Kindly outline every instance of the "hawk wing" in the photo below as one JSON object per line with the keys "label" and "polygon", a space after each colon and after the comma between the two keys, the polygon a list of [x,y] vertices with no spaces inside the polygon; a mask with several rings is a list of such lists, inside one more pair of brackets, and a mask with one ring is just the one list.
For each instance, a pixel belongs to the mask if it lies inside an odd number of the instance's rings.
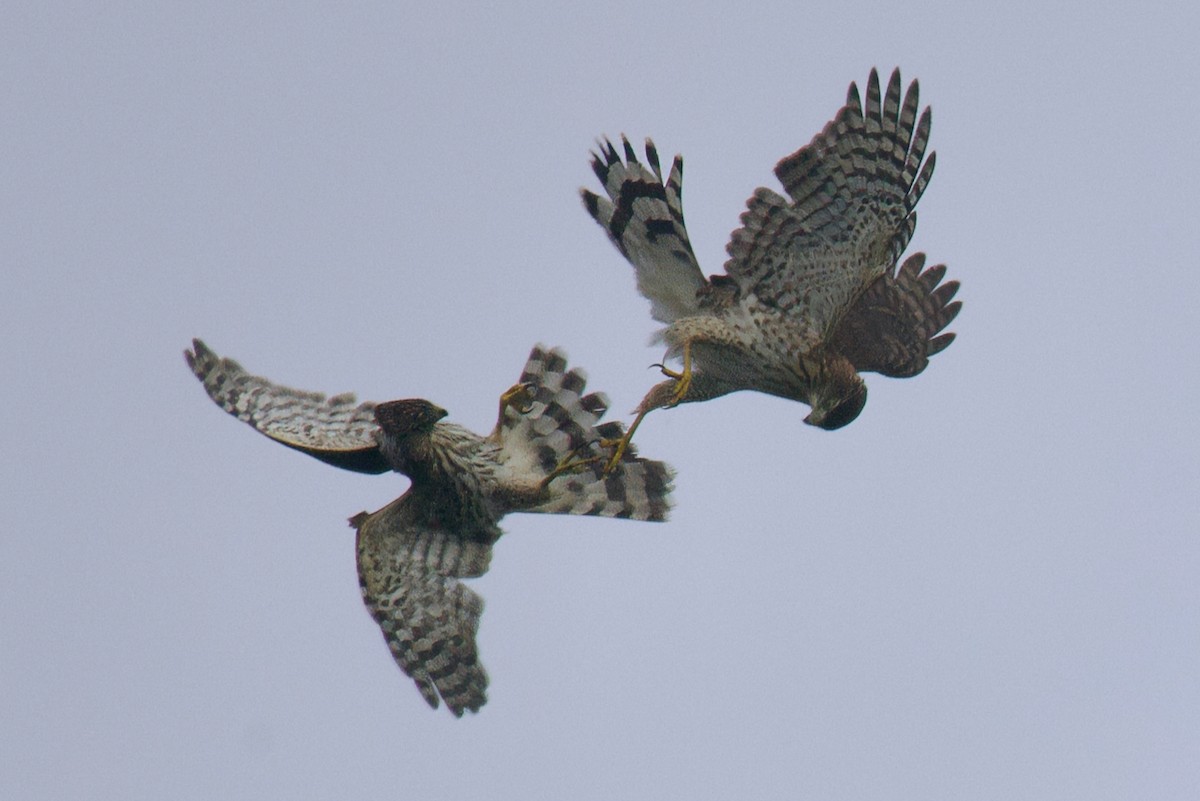
{"label": "hawk wing", "polygon": [[877,71],[872,70],[868,82],[866,107],[862,105],[857,86],[851,83],[845,105],[810,143],[779,162],[774,170],[791,200],[763,187],[755,191],[727,248],[730,257],[725,266],[744,292],[753,292],[759,301],[792,315],[819,337],[825,338],[861,292],[893,266],[910,239],[916,222],[914,208],[928,183],[935,164],[935,154],[924,157],[932,118],[928,106],[917,120],[920,87],[913,80],[901,101],[900,73],[896,69],[882,97]]}
{"label": "hawk wing", "polygon": [[518,511],[588,515],[663,522],[669,511],[673,472],[664,462],[639,458],[634,449],[628,447],[615,471],[605,476],[603,469],[609,453],[600,443],[618,441],[625,435],[621,422],[600,423],[608,408],[607,396],[599,392],[585,394],[587,378],[582,368],[567,369],[567,359],[562,350],[534,346],[520,378],[520,383],[533,388],[532,403],[521,411],[508,406],[500,425],[501,460],[508,474],[524,473],[529,481],[539,483],[562,463],[577,462],[578,468],[564,473],[550,483],[545,499],[532,507],[523,507]]}
{"label": "hawk wing", "polygon": [[500,533],[498,527],[477,539],[443,529],[428,514],[430,506],[413,490],[375,513],[360,513],[349,521],[357,530],[358,574],[364,603],[380,628],[396,663],[413,681],[430,706],[437,709],[440,697],[456,716],[479,710],[486,701],[487,674],[479,658],[475,640],[484,600],[457,579],[480,576],[487,570],[491,556],[491,544]]}
{"label": "hawk wing", "polygon": [[232,359],[218,357],[200,339],[194,339],[192,350],[184,352],[186,360],[212,400],[225,411],[274,440],[330,464],[353,471],[375,474],[387,472],[391,469],[378,448],[373,403],[356,404],[354,394],[346,393],[329,398],[322,394],[291,389],[250,374]]}
{"label": "hawk wing", "polygon": [[616,247],[635,268],[638,291],[651,301],[651,314],[654,319],[664,323],[698,313],[697,293],[707,282],[696,260],[684,222],[681,200],[682,158],[676,155],[669,177],[664,181],[657,151],[652,141],[646,139],[646,154],[650,169],[640,163],[630,143],[623,136],[624,162],[610,140],[599,142],[599,153],[592,153],[592,166],[608,197],[603,198],[584,188],[581,193],[587,211],[604,229]]}
{"label": "hawk wing", "polygon": [[868,287],[841,320],[832,335],[831,347],[846,356],[858,371],[875,371],[891,377],[909,377],[918,374],[927,366],[929,357],[945,349],[954,339],[954,333],[939,334],[957,315],[961,307],[961,301],[951,301],[960,286],[956,280],[939,285],[947,270],[943,264],[922,271],[926,255],[918,253],[906,259],[894,276],[890,270]]}

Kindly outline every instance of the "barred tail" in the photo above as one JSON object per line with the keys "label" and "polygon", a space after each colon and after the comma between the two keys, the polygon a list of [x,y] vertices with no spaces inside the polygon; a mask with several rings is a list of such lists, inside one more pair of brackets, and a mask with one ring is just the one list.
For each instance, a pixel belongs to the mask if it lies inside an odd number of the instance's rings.
{"label": "barred tail", "polygon": [[520,381],[535,387],[534,401],[529,411],[508,410],[500,433],[506,458],[545,478],[562,463],[578,463],[578,467],[555,478],[548,487],[548,498],[524,511],[550,513],[589,515],[651,521],[664,521],[669,510],[674,471],[666,463],[641,458],[629,447],[617,469],[607,476],[602,471],[610,450],[602,446],[602,440],[618,440],[625,432],[620,422],[599,423],[609,406],[604,393],[585,394],[586,374],[578,368],[568,370],[566,356],[559,348],[548,350],[540,345],[533,347]]}

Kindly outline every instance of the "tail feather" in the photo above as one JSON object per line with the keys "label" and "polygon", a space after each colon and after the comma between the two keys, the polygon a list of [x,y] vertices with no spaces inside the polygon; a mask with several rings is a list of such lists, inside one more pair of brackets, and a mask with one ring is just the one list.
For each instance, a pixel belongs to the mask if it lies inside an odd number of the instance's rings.
{"label": "tail feather", "polygon": [[536,461],[531,467],[544,478],[562,463],[577,462],[579,466],[551,481],[545,502],[524,511],[589,515],[652,521],[664,521],[669,511],[674,471],[665,463],[638,457],[635,450],[629,447],[615,471],[605,476],[602,470],[610,452],[601,442],[618,439],[624,434],[624,426],[617,421],[599,422],[609,407],[604,393],[586,393],[586,374],[578,368],[568,370],[564,352],[539,345],[533,348],[520,380],[535,387],[533,406],[528,411],[508,410],[502,428],[503,448],[508,459]]}

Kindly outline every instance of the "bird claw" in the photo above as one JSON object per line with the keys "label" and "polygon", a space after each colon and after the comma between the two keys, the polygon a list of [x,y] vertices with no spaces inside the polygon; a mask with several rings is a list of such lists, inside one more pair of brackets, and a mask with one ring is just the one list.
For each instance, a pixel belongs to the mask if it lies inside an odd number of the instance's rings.
{"label": "bird claw", "polygon": [[532,411],[537,385],[531,382],[522,382],[511,387],[502,394],[500,400],[502,417],[504,410],[511,407],[520,414],[526,414]]}
{"label": "bird claw", "polygon": [[675,371],[669,368],[663,363],[655,363],[649,367],[658,368],[662,373],[662,374],[668,377],[677,379],[681,378],[683,374]]}
{"label": "bird claw", "polygon": [[659,368],[663,375],[676,381],[670,400],[665,404],[669,407],[674,407],[683,401],[689,391],[692,377],[691,343],[687,342],[683,348],[683,368],[678,372],[667,367],[662,362],[651,366]]}

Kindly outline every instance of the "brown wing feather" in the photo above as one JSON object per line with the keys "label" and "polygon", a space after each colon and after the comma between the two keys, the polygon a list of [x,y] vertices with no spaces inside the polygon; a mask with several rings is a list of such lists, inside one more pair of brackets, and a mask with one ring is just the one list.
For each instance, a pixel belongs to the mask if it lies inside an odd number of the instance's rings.
{"label": "brown wing feather", "polygon": [[501,532],[494,528],[488,536],[469,538],[460,531],[447,531],[428,518],[429,505],[411,491],[374,514],[357,514],[350,522],[358,531],[358,573],[364,603],[379,626],[398,667],[413,680],[426,701],[436,709],[441,697],[456,716],[481,708],[486,701],[487,674],[478,656],[476,635],[484,601],[458,579],[483,575],[490,562],[492,542]]}
{"label": "brown wing feather", "polygon": [[954,333],[939,334],[958,314],[962,302],[951,300],[960,286],[956,280],[939,285],[947,270],[943,264],[922,271],[926,255],[917,253],[907,259],[894,276],[890,271],[871,285],[844,316],[832,336],[831,347],[848,358],[859,372],[871,371],[894,377],[908,377],[918,374],[927,366],[929,357],[946,348],[956,338]]}
{"label": "brown wing feather", "polygon": [[899,70],[893,72],[886,93],[881,92],[877,71],[871,70],[864,109],[856,84],[851,83],[846,104],[810,143],[779,162],[775,171],[789,198],[762,187],[750,199],[740,227],[732,233],[726,270],[746,292],[753,292],[761,302],[787,312],[821,338],[828,334],[862,291],[893,266],[911,237],[916,219],[914,209],[931,176],[936,161],[933,152],[924,157],[932,117],[927,107],[918,120],[919,86],[914,80],[901,101]]}

